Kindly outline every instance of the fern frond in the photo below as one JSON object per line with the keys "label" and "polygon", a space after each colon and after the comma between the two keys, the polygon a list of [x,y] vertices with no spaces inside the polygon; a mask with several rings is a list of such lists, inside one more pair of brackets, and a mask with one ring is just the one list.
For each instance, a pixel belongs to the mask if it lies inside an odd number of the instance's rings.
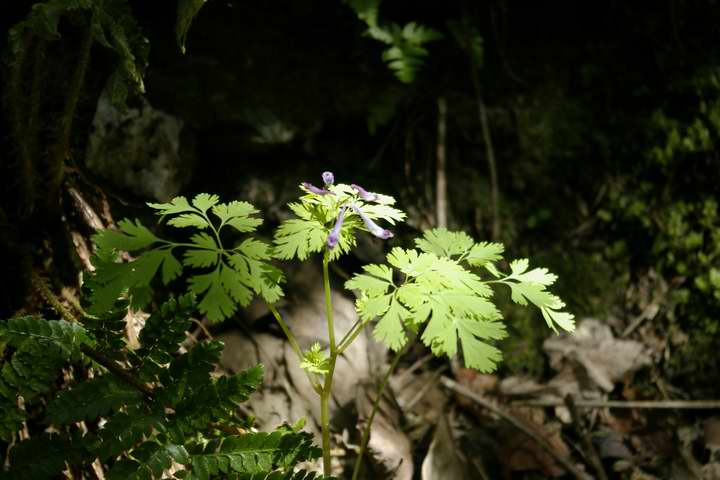
{"label": "fern frond", "polygon": [[132,404],[142,401],[142,394],[137,390],[116,380],[109,375],[104,375],[83,382],[71,389],[60,392],[49,404],[46,411],[47,418],[52,424],[65,425],[84,420],[91,420],[107,414],[127,404]]}
{"label": "fern frond", "polygon": [[94,341],[83,326],[77,323],[71,323],[64,320],[56,320],[50,321],[40,318],[27,316],[8,320],[0,326],[0,340],[15,348],[20,349],[29,342],[34,342],[45,345],[55,345],[66,359],[79,358],[81,345],[94,345]]}
{"label": "fern frond", "polygon": [[144,326],[139,335],[140,347],[135,353],[135,361],[141,366],[148,361],[154,362],[159,369],[161,365],[171,362],[173,355],[179,349],[179,345],[186,337],[186,332],[191,324],[191,316],[195,308],[193,296],[187,293],[177,299],[171,298],[154,311],[146,321]]}
{"label": "fern frond", "polygon": [[57,478],[67,468],[67,464],[78,464],[84,461],[92,461],[93,458],[86,449],[82,439],[79,435],[71,437],[63,434],[41,434],[20,442],[10,450],[10,462],[11,468],[6,477],[15,480],[35,480],[49,478]]}
{"label": "fern frond", "polygon": [[138,407],[134,407],[125,412],[117,413],[110,417],[98,434],[98,439],[93,451],[101,460],[113,458],[123,452],[133,448],[141,442],[144,437],[152,434],[156,430],[165,430],[163,422],[163,414],[156,412],[148,412]]}
{"label": "fern frond", "polygon": [[263,366],[259,365],[229,377],[224,376],[212,381],[208,376],[205,381],[195,383],[193,388],[185,390],[185,394],[175,407],[175,415],[170,417],[170,424],[187,433],[193,432],[205,428],[211,423],[221,422],[234,423],[237,406],[248,399],[251,394],[256,391],[262,381],[263,371]]}
{"label": "fern frond", "polygon": [[317,458],[321,455],[320,450],[312,445],[311,434],[286,431],[277,431],[270,433],[262,432],[245,434],[241,436],[227,437],[221,440],[213,441],[204,446],[200,445],[190,450],[190,462],[186,465],[191,473],[185,478],[207,480],[212,476],[234,474],[247,475],[251,478],[287,478],[282,476],[276,477],[269,477],[272,473],[281,474],[292,472],[292,467],[299,462]]}
{"label": "fern frond", "polygon": [[0,438],[8,441],[21,426],[25,418],[25,411],[18,408],[18,397],[22,395],[25,405],[31,405],[37,401],[38,397],[53,390],[55,386],[61,368],[67,362],[67,355],[54,343],[46,344],[34,341],[27,341],[25,337],[21,337],[24,341],[20,344],[14,342],[17,348],[8,361],[3,364],[0,370]]}
{"label": "fern frond", "polygon": [[131,459],[123,459],[115,464],[110,470],[107,475],[108,480],[142,480],[154,478],[160,478],[165,470],[169,469],[174,461],[180,464],[185,464],[189,462],[189,457],[187,452],[183,446],[170,443],[160,443],[153,441],[146,441],[137,448],[133,450]]}

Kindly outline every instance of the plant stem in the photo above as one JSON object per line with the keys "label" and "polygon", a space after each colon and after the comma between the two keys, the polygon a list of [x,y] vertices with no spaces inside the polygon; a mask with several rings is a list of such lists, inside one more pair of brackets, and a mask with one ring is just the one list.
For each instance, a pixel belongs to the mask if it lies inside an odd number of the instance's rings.
{"label": "plant stem", "polygon": [[332,304],[329,274],[329,250],[326,250],[324,254],[323,263],[323,279],[325,296],[326,314],[330,351],[332,354],[336,349],[335,336]]}
{"label": "plant stem", "polygon": [[357,480],[359,474],[361,469],[362,461],[369,439],[371,429],[374,418],[379,408],[380,401],[391,376],[397,366],[401,357],[407,350],[411,342],[407,342],[405,346],[396,354],[391,364],[385,374],[381,383],[369,417],[366,425],[363,431],[360,447],[353,470],[352,480]]}
{"label": "plant stem", "polygon": [[338,353],[335,341],[335,337],[332,302],[328,267],[330,259],[330,251],[326,249],[323,258],[323,281],[325,294],[326,316],[330,351],[329,358],[329,368],[328,372],[325,376],[325,381],[320,393],[321,407],[321,423],[322,439],[323,461],[323,468],[325,476],[331,476],[331,462],[330,449],[331,451],[329,426],[330,422],[329,409],[329,402],[332,391],[333,376]]}
{"label": "plant stem", "polygon": [[[288,326],[283,319],[281,315],[274,305],[268,303],[266,304],[278,323],[281,329],[290,343],[291,347],[297,356],[299,361],[302,362],[304,357],[301,349],[294,334],[290,330]],[[306,372],[310,383],[316,393],[321,394],[321,386],[313,377],[310,372]]]}
{"label": "plant stem", "polygon": [[302,351],[294,335],[289,329],[288,325],[284,321],[281,315],[274,305],[267,303],[266,305],[273,315],[278,323],[281,329],[286,336],[293,350],[302,362],[303,356]]}
{"label": "plant stem", "polygon": [[366,322],[359,318],[356,322],[340,341],[338,344],[338,353],[341,354],[348,348],[362,331],[366,323]]}

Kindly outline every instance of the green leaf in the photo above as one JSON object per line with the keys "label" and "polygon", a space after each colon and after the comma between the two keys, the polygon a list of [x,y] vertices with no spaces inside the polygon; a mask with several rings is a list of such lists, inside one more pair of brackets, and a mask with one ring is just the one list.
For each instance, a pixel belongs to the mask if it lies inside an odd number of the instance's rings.
{"label": "green leaf", "polygon": [[527,272],[529,263],[527,259],[520,259],[510,263],[512,273],[501,281],[511,288],[511,300],[521,305],[526,305],[530,302],[539,308],[549,327],[556,331],[557,326],[567,331],[573,331],[575,327],[572,314],[558,311],[566,306],[560,298],[546,290],[546,287],[554,283],[557,277],[544,268],[536,268]]}
{"label": "green leaf", "polygon": [[132,361],[140,367],[140,373],[143,374],[142,367],[150,360],[159,366],[170,362],[182,343],[186,338],[186,332],[191,326],[191,316],[195,310],[194,300],[192,294],[186,294],[176,299],[171,297],[166,301],[149,316],[140,332],[139,338],[140,346],[135,352],[135,357]]}
{"label": "green leaf", "polygon": [[258,226],[262,224],[262,219],[249,216],[260,212],[254,206],[247,202],[234,201],[227,204],[219,204],[214,206],[212,210],[214,214],[220,218],[222,225],[226,224],[230,225],[240,232],[251,232],[256,230]]}
{"label": "green leaf", "polygon": [[423,232],[423,238],[414,240],[417,248],[426,253],[432,253],[438,256],[452,257],[462,255],[466,253],[473,247],[474,243],[472,238],[463,232],[451,232],[444,228],[438,228]]}
{"label": "green leaf", "polygon": [[193,227],[202,229],[209,228],[210,225],[206,219],[202,216],[198,214],[194,213],[185,213],[177,216],[168,221],[168,225],[182,228],[185,227]]}
{"label": "green leaf", "polygon": [[193,473],[198,479],[208,479],[212,476],[221,474],[221,466],[227,466],[229,470],[237,474],[250,475],[258,475],[258,478],[263,478],[279,470],[293,476],[291,467],[299,462],[320,457],[320,450],[312,446],[312,438],[309,434],[277,431],[270,433],[260,432],[225,438],[218,442],[211,442],[199,453],[191,455],[191,462],[185,466],[191,468]]}
{"label": "green leaf", "polygon": [[219,203],[219,198],[216,194],[199,193],[192,201],[192,205],[200,211],[204,213],[209,209],[215,205]]}
{"label": "green leaf", "polygon": [[185,252],[183,263],[187,266],[198,268],[213,266],[217,264],[220,258],[220,254],[219,251],[213,250],[190,249]]}
{"label": "green leaf", "polygon": [[186,198],[182,196],[174,197],[169,203],[147,203],[147,205],[154,209],[159,210],[158,215],[169,215],[187,212],[194,212],[195,210],[188,202]]}
{"label": "green leaf", "polygon": [[205,4],[206,0],[178,0],[176,27],[176,36],[178,45],[182,53],[185,54],[186,50],[185,45],[188,31],[191,24],[203,5]]}
{"label": "green leaf", "polygon": [[388,205],[376,203],[377,204],[369,204],[365,203],[359,207],[368,217],[374,220],[379,219],[387,221],[393,225],[397,222],[402,221],[406,218],[406,214],[402,211]]}
{"label": "green leaf", "polygon": [[67,464],[77,465],[84,460],[90,462],[86,457],[85,449],[81,438],[75,436],[71,437],[65,434],[56,434],[39,433],[28,439],[18,442],[9,452],[9,459],[10,471],[5,473],[3,478],[32,480],[48,478],[61,478],[63,471],[67,469]]}
{"label": "green leaf", "polygon": [[98,231],[92,238],[93,242],[99,249],[109,251],[135,251],[148,247],[161,240],[151,232],[136,219],[134,223],[126,218],[118,222],[119,231],[116,231],[107,229]]}
{"label": "green leaf", "polygon": [[203,297],[198,305],[200,312],[206,314],[211,321],[217,322],[229,317],[235,312],[236,306],[229,294],[222,284],[222,272],[224,268],[230,268],[221,263],[219,267],[211,273],[193,276],[190,280],[189,288],[194,293]]}
{"label": "green leaf", "polygon": [[162,281],[166,285],[176,278],[180,276],[182,272],[182,265],[172,254],[171,249],[167,249],[165,254],[162,265]]}
{"label": "green leaf", "polygon": [[363,267],[367,274],[357,274],[345,283],[345,288],[349,290],[358,289],[370,296],[384,295],[392,284],[392,270],[388,267],[384,265],[379,265],[371,264]]}
{"label": "green leaf", "polygon": [[232,268],[222,268],[221,271],[220,278],[222,285],[232,298],[236,302],[243,306],[247,306],[250,302],[252,300],[253,294],[252,290],[245,285],[252,283],[249,275],[244,275]]}
{"label": "green leaf", "polygon": [[504,246],[499,243],[492,243],[482,242],[474,245],[470,250],[465,260],[471,265],[478,267],[486,266],[492,262],[498,261],[502,259],[502,254],[504,251]]}
{"label": "green leaf", "polygon": [[358,312],[362,320],[372,320],[384,314],[388,309],[393,298],[392,294],[371,297],[365,294],[357,300],[356,305]]}
{"label": "green leaf", "polygon": [[47,418],[52,423],[60,425],[67,425],[84,420],[92,420],[101,416],[105,416],[110,412],[130,403],[142,401],[142,394],[132,387],[118,381],[108,375],[103,375],[83,382],[71,389],[60,392],[47,407]]}
{"label": "green leaf", "polygon": [[90,337],[84,327],[77,323],[71,323],[64,320],[47,320],[40,318],[26,316],[10,319],[0,325],[0,338],[6,344],[18,349],[22,348],[30,342],[56,345],[66,358],[78,358],[79,348],[83,345],[93,345],[94,341]]}
{"label": "green leaf", "polygon": [[375,338],[383,342],[395,351],[399,351],[405,344],[408,341],[404,331],[404,324],[412,314],[396,299],[392,298],[390,305],[386,312],[376,325],[373,331]]}
{"label": "green leaf", "polygon": [[330,232],[321,223],[315,220],[291,219],[282,223],[275,232],[274,243],[274,256],[280,259],[290,260],[296,257],[300,260],[304,260],[312,253],[319,252],[325,247],[327,236]]}

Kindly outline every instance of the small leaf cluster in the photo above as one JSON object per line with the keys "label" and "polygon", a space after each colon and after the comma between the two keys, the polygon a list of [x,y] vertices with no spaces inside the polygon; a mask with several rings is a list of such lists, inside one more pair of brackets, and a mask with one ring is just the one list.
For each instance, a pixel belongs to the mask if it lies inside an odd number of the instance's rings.
{"label": "small leaf cluster", "polygon": [[327,186],[328,194],[313,193],[304,186],[299,186],[305,194],[299,198],[299,202],[292,202],[287,205],[297,217],[285,221],[277,228],[274,238],[274,254],[276,258],[286,260],[296,258],[304,261],[311,254],[325,250],[327,238],[342,208],[346,208],[345,218],[341,229],[337,246],[329,252],[330,260],[335,260],[352,249],[356,244],[355,234],[358,230],[368,231],[359,215],[350,207],[354,205],[372,220],[384,220],[392,225],[405,219],[405,213],[394,207],[395,199],[389,195],[374,194],[375,200],[365,201],[358,197],[358,192],[349,185],[339,184]]}
{"label": "small leaf cluster", "polygon": [[[503,275],[495,264],[502,260],[503,246],[498,243],[476,242],[464,232],[452,232],[445,229],[433,229],[415,241],[416,249],[395,248],[386,256],[387,264],[367,264],[361,273],[354,276],[345,283],[346,288],[360,291],[356,307],[362,321],[367,322],[377,319],[373,332],[376,338],[395,350],[399,350],[408,342],[408,332],[417,333],[434,354],[452,357],[457,353],[459,343],[462,348],[465,365],[483,372],[493,372],[501,358],[501,352],[491,343],[507,336],[501,313],[492,301],[492,284],[503,284],[511,289],[513,301],[522,305],[533,304],[538,307],[550,328],[572,331],[574,327],[572,314],[560,311],[565,305],[559,298],[546,290],[557,278],[542,267],[528,270],[528,261],[524,259],[510,262],[511,274]],[[485,271],[485,277],[480,275],[480,270]]]}
{"label": "small leaf cluster", "polygon": [[[259,212],[250,203],[235,201],[221,204],[217,195],[199,194],[190,202],[183,197],[176,197],[168,204],[149,204],[171,227],[194,230],[187,242],[177,242],[160,238],[138,221],[124,220],[118,223],[119,230],[103,230],[92,237],[98,249],[93,259],[96,270],[93,280],[97,286],[91,301],[94,313],[106,311],[115,303],[120,295],[127,292],[133,307],[140,308],[148,304],[152,297],[152,282],[158,275],[163,284],[168,284],[186,272],[191,273],[187,281],[189,291],[200,297],[199,310],[211,320],[218,321],[229,317],[236,311],[237,305],[247,306],[256,294],[272,304],[283,295],[279,284],[283,279],[282,272],[269,263],[272,253],[269,245],[252,237],[247,237],[230,247],[224,246],[223,231],[229,229],[236,235],[254,232],[263,221],[254,215]],[[137,258],[128,263],[118,261],[119,252],[138,252]]]}
{"label": "small leaf cluster", "polygon": [[[207,341],[185,346],[187,330],[196,307],[191,293],[175,299],[171,298],[152,313],[140,333],[138,349],[98,350],[115,344],[115,338],[97,339],[93,333],[100,320],[94,324],[85,316],[83,323],[30,317],[11,319],[0,324],[0,344],[6,349],[6,359],[0,372],[0,438],[9,443],[26,420],[53,427],[19,442],[10,450],[8,478],[29,479],[54,478],[67,468],[86,469],[97,459],[103,465],[107,479],[141,479],[168,478],[208,480],[212,478],[250,478],[265,479],[320,478],[306,472],[295,473],[294,468],[300,462],[318,458],[321,452],[312,444],[312,436],[288,425],[271,432],[255,432],[237,409],[260,385],[264,368],[260,365],[231,376],[214,375],[223,347],[220,341]],[[82,364],[94,365],[94,376],[62,384],[64,367]],[[91,427],[83,434],[74,426],[81,421]],[[119,302],[113,316],[123,309],[123,303]],[[33,418],[28,417],[32,406]]]}
{"label": "small leaf cluster", "polygon": [[400,81],[404,83],[409,83],[413,82],[419,71],[424,65],[428,52],[424,44],[443,38],[440,33],[428,27],[412,22],[407,23],[403,26],[394,23],[380,24],[378,19],[381,0],[346,0],[349,5],[355,12],[359,19],[367,25],[366,35],[387,45],[387,49],[382,53],[382,58]]}

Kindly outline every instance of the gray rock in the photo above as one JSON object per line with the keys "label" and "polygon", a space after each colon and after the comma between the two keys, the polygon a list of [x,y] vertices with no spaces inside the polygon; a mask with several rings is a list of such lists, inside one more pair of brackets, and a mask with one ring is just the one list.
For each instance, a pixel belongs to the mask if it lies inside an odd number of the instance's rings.
{"label": "gray rock", "polygon": [[115,107],[107,93],[103,93],[99,100],[93,122],[93,131],[89,137],[85,160],[87,168],[119,189],[127,191],[139,197],[161,201],[166,201],[177,195],[189,179],[192,169],[192,159],[191,148],[183,148],[183,140],[190,137],[183,130],[184,123],[181,119],[155,109],[143,97],[139,98],[140,106],[122,111]]}

